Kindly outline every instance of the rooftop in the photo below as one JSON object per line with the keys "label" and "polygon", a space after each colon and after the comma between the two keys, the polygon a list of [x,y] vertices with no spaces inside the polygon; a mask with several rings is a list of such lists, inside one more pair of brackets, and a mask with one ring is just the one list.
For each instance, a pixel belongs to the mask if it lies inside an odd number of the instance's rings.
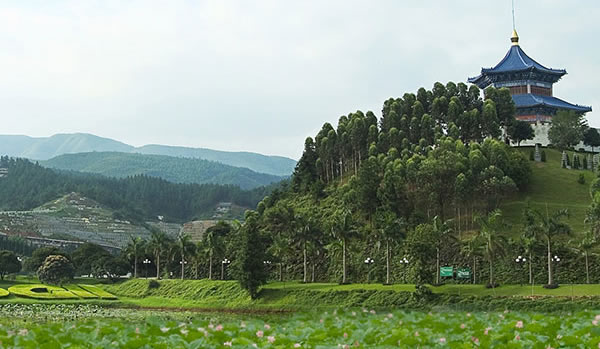
{"label": "rooftop", "polygon": [[569,103],[560,99],[555,97],[538,95],[530,94],[521,94],[517,95],[512,96],[516,106],[520,108],[528,107],[545,106],[561,109],[566,109],[575,111],[580,113],[591,112],[592,108],[588,106],[583,106]]}

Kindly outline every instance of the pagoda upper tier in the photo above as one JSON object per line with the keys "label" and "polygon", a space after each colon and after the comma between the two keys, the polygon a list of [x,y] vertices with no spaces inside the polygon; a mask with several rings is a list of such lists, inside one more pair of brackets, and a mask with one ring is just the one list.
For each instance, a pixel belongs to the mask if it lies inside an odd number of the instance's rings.
{"label": "pagoda upper tier", "polygon": [[517,109],[517,119],[533,121],[547,121],[559,110],[572,110],[582,114],[591,111],[591,107],[578,105],[569,103],[553,96],[553,84],[559,81],[561,77],[567,74],[566,70],[547,68],[530,57],[523,51],[519,44],[519,38],[515,30],[511,38],[512,45],[503,59],[494,68],[482,68],[480,75],[468,79],[468,82],[475,84],[483,89],[492,86],[499,88],[504,87],[509,88]]}

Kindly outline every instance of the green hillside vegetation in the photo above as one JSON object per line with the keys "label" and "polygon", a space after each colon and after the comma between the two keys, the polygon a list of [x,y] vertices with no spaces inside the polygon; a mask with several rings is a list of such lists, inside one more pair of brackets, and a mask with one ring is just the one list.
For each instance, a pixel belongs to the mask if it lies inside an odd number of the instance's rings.
{"label": "green hillside vegetation", "polygon": [[[525,190],[519,193],[502,204],[501,208],[507,220],[511,223],[513,232],[518,233],[522,231],[522,212],[529,200],[531,206],[545,212],[547,207],[550,212],[560,209],[568,209],[570,215],[566,220],[578,236],[586,229],[584,221],[588,208],[592,201],[590,194],[590,185],[596,174],[591,170],[561,169],[562,152],[549,148],[544,148],[547,158],[547,162],[531,162],[532,173],[530,181]],[[526,147],[519,149],[525,156],[529,156],[530,148]],[[585,179],[584,185],[577,182],[581,173]],[[568,155],[572,160],[574,152],[569,151]],[[582,153],[577,153],[582,157],[588,154]]]}
{"label": "green hillside vegetation", "polygon": [[83,153],[62,155],[39,163],[43,166],[57,169],[99,174],[105,176],[121,178],[137,175],[144,175],[162,178],[173,183],[193,183],[202,184],[207,183],[239,186],[243,189],[251,189],[283,180],[283,177],[255,172],[249,169],[225,165],[217,162],[198,159],[156,155],[150,155],[110,152],[91,152]]}
{"label": "green hillside vegetation", "polygon": [[140,175],[120,179],[108,178],[96,175],[84,175],[76,173],[57,172],[26,160],[0,157],[0,167],[8,168],[8,176],[0,179],[0,210],[11,211],[27,211],[74,192],[97,202],[112,210],[114,218],[123,218],[139,223],[155,219],[159,215],[164,217],[165,221],[186,222],[201,217],[212,216],[218,202],[231,202],[239,206],[248,208],[255,207],[258,201],[274,189],[276,184],[269,187],[261,187],[248,191],[243,190],[236,186],[209,184],[183,184],[173,183],[158,178]]}
{"label": "green hillside vegetation", "polygon": [[203,148],[195,148],[159,145],[147,145],[137,148],[118,141],[89,134],[81,133],[73,134],[59,134],[48,137],[37,138],[17,135],[0,135],[0,155],[25,158],[36,160],[47,160],[61,155],[92,152],[112,152],[135,153],[201,159],[217,162],[226,165],[250,169],[255,172],[268,174],[276,176],[288,176],[293,172],[296,161],[289,158],[278,156],[270,156],[248,152],[235,152],[221,151]]}

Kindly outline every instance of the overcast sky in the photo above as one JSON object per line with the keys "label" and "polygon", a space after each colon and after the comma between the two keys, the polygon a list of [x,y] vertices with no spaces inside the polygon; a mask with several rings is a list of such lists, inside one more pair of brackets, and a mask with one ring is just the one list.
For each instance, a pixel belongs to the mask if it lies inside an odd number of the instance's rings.
{"label": "overcast sky", "polygon": [[[462,81],[499,62],[509,48],[512,25],[510,0],[334,1],[174,1],[0,1],[0,134],[47,136],[57,133],[86,132],[136,145],[152,143],[249,151],[299,158],[305,137],[314,135],[325,121],[335,124],[340,115],[359,110],[372,110],[380,117],[383,101],[423,87],[431,88],[435,82]],[[533,58],[549,67],[567,69],[568,73],[554,88],[555,95],[570,102],[592,106],[596,111],[588,114],[589,124],[600,127],[600,57],[600,1],[516,0],[516,23],[522,48]]]}

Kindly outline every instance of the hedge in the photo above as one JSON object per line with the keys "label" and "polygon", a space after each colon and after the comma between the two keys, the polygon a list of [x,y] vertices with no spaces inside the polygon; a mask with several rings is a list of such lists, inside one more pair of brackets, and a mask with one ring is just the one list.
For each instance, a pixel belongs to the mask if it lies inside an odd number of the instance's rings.
{"label": "hedge", "polygon": [[61,287],[55,286],[46,285],[38,284],[28,284],[24,285],[18,285],[12,286],[7,290],[11,293],[17,296],[36,299],[76,299],[80,298],[73,293]]}
{"label": "hedge", "polygon": [[7,297],[10,293],[6,290],[2,288],[0,288],[0,298],[5,297]]}

